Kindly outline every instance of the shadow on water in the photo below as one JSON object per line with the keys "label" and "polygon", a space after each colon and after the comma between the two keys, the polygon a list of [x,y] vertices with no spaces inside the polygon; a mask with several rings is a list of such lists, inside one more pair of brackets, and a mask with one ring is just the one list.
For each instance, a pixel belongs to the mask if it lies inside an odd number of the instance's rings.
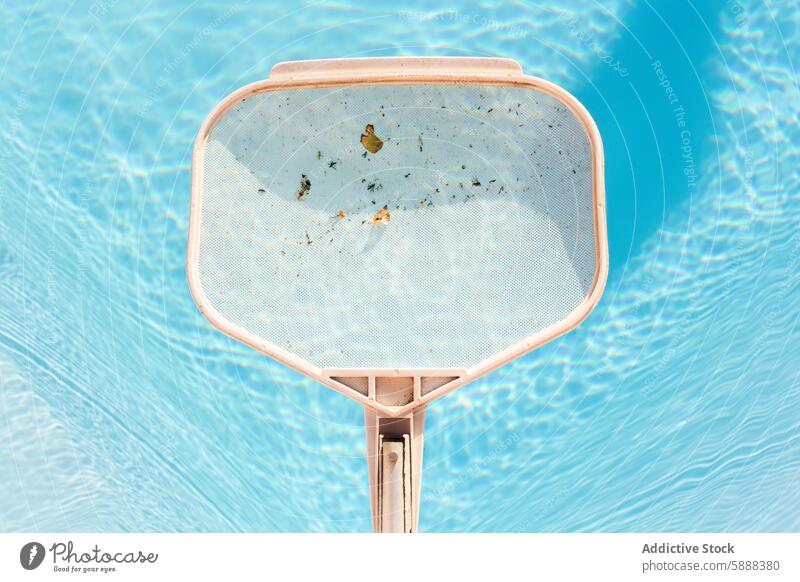
{"label": "shadow on water", "polygon": [[[715,3],[671,2],[639,3],[624,19],[616,43],[603,47],[596,64],[586,78],[586,84],[575,89],[574,93],[592,113],[604,139],[607,198],[612,275],[631,256],[636,255],[642,244],[658,230],[671,210],[694,194],[700,178],[718,170],[718,153],[714,143],[715,129],[709,97],[707,61],[719,54],[714,39],[719,37],[721,7]],[[583,31],[583,24],[572,23],[573,36]]]}

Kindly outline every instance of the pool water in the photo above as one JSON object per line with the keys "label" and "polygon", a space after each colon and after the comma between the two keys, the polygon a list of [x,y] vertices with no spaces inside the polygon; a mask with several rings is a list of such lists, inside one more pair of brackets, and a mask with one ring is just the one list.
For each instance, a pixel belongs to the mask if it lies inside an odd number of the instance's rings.
{"label": "pool water", "polygon": [[184,278],[191,150],[198,127],[212,107],[233,89],[264,77],[275,62],[294,59],[404,55],[504,56],[518,60],[526,72],[562,84],[589,108],[604,138],[611,266],[605,296],[579,329],[431,405],[427,413],[421,531],[794,531],[800,529],[800,161],[796,62],[800,56],[800,18],[792,1],[644,2],[463,3],[449,10],[434,2],[315,3],[296,8],[280,3],[195,3],[164,5],[99,0],[1,7],[0,64],[0,531],[369,531],[370,523],[362,408],[215,331],[196,309]]}

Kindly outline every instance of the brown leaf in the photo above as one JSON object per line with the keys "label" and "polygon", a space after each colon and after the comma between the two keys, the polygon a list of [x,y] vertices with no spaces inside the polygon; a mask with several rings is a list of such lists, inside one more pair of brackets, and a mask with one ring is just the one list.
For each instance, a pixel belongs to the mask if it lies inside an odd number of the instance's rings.
{"label": "brown leaf", "polygon": [[387,205],[376,212],[371,220],[371,224],[378,224],[385,225],[390,223],[390,213]]}
{"label": "brown leaf", "polygon": [[383,142],[374,132],[374,127],[371,123],[365,126],[365,133],[361,135],[360,141],[363,147],[370,153],[376,153],[383,147]]}

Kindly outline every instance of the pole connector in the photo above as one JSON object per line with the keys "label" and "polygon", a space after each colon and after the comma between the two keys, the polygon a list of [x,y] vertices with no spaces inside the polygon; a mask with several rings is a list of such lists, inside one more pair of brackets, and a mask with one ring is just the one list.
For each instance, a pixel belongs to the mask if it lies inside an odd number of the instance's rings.
{"label": "pole connector", "polygon": [[424,419],[425,409],[421,407],[404,417],[383,417],[370,408],[365,408],[368,465],[373,525],[373,530],[378,533],[414,533],[418,527],[421,485]]}

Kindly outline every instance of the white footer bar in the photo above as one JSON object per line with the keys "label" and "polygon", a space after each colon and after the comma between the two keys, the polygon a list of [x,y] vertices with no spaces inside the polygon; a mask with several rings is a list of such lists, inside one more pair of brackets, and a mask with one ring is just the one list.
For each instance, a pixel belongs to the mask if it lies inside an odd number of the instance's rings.
{"label": "white footer bar", "polygon": [[379,573],[382,582],[437,579],[444,580],[792,580],[800,580],[800,534],[436,534],[400,535],[350,534],[0,534],[0,580],[158,580],[220,579],[229,582],[252,579],[347,581],[372,579]]}

